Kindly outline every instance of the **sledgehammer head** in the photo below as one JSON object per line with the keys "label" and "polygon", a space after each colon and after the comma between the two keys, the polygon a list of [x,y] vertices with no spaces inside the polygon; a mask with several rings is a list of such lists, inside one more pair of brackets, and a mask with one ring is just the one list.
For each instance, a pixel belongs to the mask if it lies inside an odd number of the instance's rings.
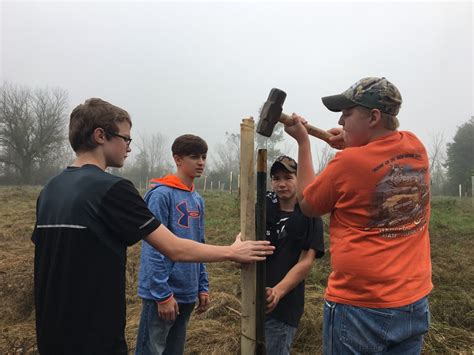
{"label": "sledgehammer head", "polygon": [[286,98],[286,93],[280,89],[275,88],[271,89],[271,90],[267,100],[264,104],[260,112],[260,118],[257,127],[257,133],[267,137],[270,137],[277,122],[278,123],[282,113],[282,106]]}

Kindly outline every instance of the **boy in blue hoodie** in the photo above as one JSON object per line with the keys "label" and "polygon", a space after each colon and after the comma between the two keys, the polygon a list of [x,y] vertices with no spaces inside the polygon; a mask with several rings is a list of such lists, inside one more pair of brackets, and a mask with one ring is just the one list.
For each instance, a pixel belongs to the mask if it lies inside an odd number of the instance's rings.
{"label": "boy in blue hoodie", "polygon": [[[203,313],[209,308],[208,283],[208,275],[204,263],[186,263],[174,262],[143,241],[141,253],[141,263],[139,275],[138,295],[143,299],[143,305],[137,340],[136,354],[183,354],[186,337],[186,326],[197,301],[196,313]],[[146,193],[145,199],[150,210],[169,229],[179,237],[204,243],[204,201],[194,188],[194,179],[200,177],[204,171],[208,147],[205,141],[197,136],[187,134],[176,138],[172,146],[172,154],[177,167],[176,175],[169,175],[160,179],[153,179],[154,187]]]}

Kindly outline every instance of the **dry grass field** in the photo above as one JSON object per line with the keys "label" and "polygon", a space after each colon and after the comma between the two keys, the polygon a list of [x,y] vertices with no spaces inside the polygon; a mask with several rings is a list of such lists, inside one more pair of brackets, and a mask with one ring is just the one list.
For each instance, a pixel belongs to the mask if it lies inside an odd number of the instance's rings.
{"label": "dry grass field", "polygon": [[[434,198],[432,205],[432,219],[430,227],[432,244],[433,276],[435,288],[430,297],[432,316],[432,327],[426,338],[424,354],[472,354],[474,350],[474,265],[473,261],[474,239],[474,213],[471,200],[462,200],[451,198]],[[39,188],[31,187],[0,187],[0,354],[27,353],[35,352],[34,312],[32,292],[33,246],[30,239],[35,219],[35,203]],[[233,354],[239,352],[240,302],[240,272],[230,263],[208,264],[211,288],[211,309],[203,315],[191,317],[186,348],[186,354]],[[294,354],[321,354],[322,297],[329,269],[328,255],[314,265],[307,283],[305,314],[296,337],[293,349]],[[237,197],[226,194],[209,193],[204,195],[206,202],[207,239],[209,243],[224,244],[230,243],[237,231],[239,222]],[[136,245],[128,251],[127,284],[127,336],[129,347],[133,349],[138,326],[141,304],[136,294],[140,245]]]}

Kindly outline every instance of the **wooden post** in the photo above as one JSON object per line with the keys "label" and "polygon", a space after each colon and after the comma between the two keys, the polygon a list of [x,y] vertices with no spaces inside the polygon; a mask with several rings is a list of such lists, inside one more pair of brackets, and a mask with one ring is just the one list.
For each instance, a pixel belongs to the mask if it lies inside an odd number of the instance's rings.
{"label": "wooden post", "polygon": [[218,181],[218,191],[222,190],[221,189],[221,183],[222,182]]}
{"label": "wooden post", "polygon": [[210,189],[212,192],[213,186],[213,181],[211,181],[210,185]]}
{"label": "wooden post", "polygon": [[[241,187],[240,191],[241,211],[240,227],[242,240],[255,240],[255,178],[254,145],[255,125],[252,118],[242,120],[241,126],[240,157],[240,165]],[[251,355],[255,354],[256,348],[256,264],[253,263],[248,265],[244,265],[241,270],[241,302],[242,306],[241,327],[241,355]]]}
{"label": "wooden post", "polygon": [[204,176],[204,185],[203,192],[206,192],[207,178],[207,176]]}
{"label": "wooden post", "polygon": [[232,193],[232,189],[233,177],[233,173],[231,170],[230,174],[229,187],[229,191],[231,195]]}

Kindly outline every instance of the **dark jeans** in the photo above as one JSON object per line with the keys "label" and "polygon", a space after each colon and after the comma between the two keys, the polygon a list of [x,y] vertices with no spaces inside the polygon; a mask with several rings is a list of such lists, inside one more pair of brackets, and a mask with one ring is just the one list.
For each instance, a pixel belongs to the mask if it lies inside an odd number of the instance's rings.
{"label": "dark jeans", "polygon": [[186,328],[191,314],[196,303],[185,304],[179,303],[179,314],[174,321],[167,321],[159,318],[157,305],[155,301],[147,300],[143,299],[143,304],[137,339],[136,351],[135,355],[183,355],[186,338]]}
{"label": "dark jeans", "polygon": [[269,355],[289,355],[291,347],[297,328],[289,325],[281,321],[277,320],[273,318],[267,318],[265,322],[265,333],[266,353]]}
{"label": "dark jeans", "polygon": [[364,308],[331,302],[326,300],[324,308],[323,338],[324,354],[329,355],[364,354],[401,354],[408,355],[421,353],[423,342],[423,336],[429,329],[430,317],[428,299],[425,297],[409,305],[397,308]]}

